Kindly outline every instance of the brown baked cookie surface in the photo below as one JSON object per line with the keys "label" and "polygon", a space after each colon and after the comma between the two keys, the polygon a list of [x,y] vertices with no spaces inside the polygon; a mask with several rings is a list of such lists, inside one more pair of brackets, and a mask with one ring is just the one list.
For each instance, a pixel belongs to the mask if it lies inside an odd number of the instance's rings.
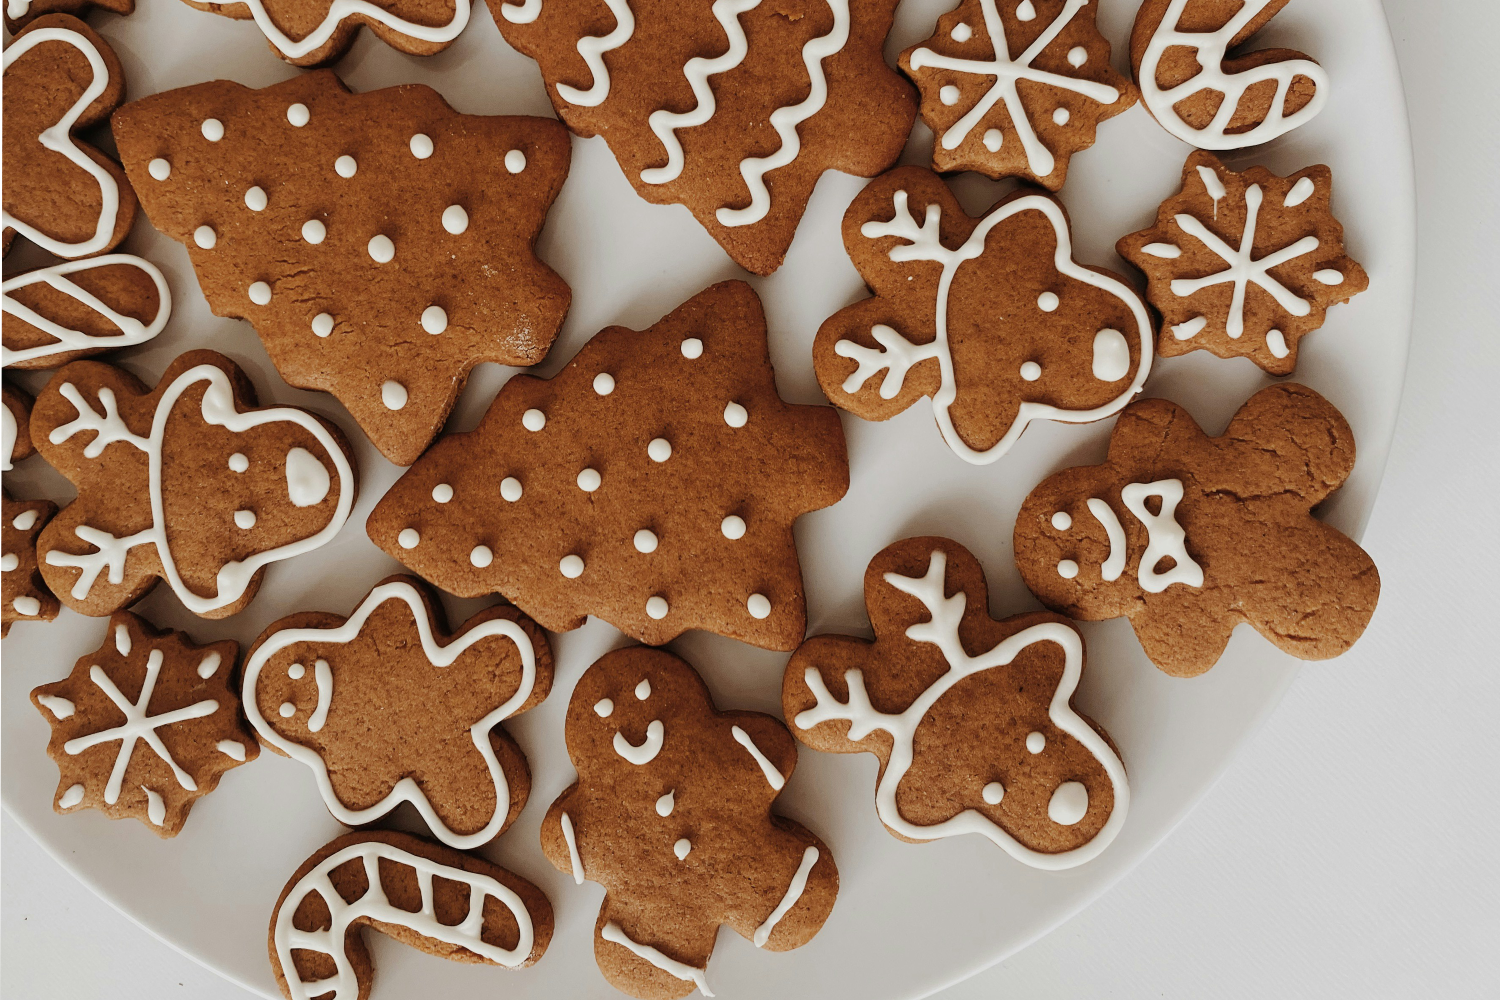
{"label": "brown baked cookie surface", "polygon": [[137,818],[164,839],[178,835],[195,801],[213,791],[224,772],[256,758],[260,749],[244,722],[231,682],[239,646],[231,639],[199,647],[182,632],[157,630],[139,616],[123,611],[112,615],[102,648],[79,659],[67,679],[33,689],[30,699],[53,728],[47,752],[62,773],[53,807],[60,814],[83,808],[97,808],[112,819]]}
{"label": "brown baked cookie surface", "polygon": [[540,831],[543,851],[556,869],[604,885],[607,894],[595,926],[595,959],[606,979],[620,991],[648,1000],[684,997],[697,988],[708,997],[707,967],[720,925],[726,925],[761,948],[784,952],[808,943],[829,916],[838,890],[838,873],[828,847],[804,827],[771,811],[796,763],[796,745],[778,719],[756,712],[718,712],[705,685],[691,665],[665,651],[636,646],[610,652],[590,667],[579,680],[568,707],[564,738],[579,779],[549,809]]}
{"label": "brown baked cookie surface", "polygon": [[0,527],[3,544],[0,548],[0,580],[4,583],[0,596],[0,636],[6,636],[12,624],[25,621],[50,621],[56,618],[60,607],[58,601],[46,584],[39,569],[36,543],[41,531],[56,514],[57,506],[48,500],[15,501],[7,493],[3,499],[3,522]]}
{"label": "brown baked cookie surface", "polygon": [[1326,104],[1330,83],[1325,70],[1303,52],[1276,48],[1245,52],[1239,48],[1273,19],[1291,0],[1145,0],[1138,9],[1131,36],[1130,59],[1145,107],[1172,135],[1202,149],[1235,149],[1265,143],[1313,119]]}
{"label": "brown baked cookie surface", "polygon": [[347,443],[336,426],[305,410],[279,406],[255,408],[254,388],[238,366],[217,352],[200,350],[178,356],[152,391],[127,371],[94,361],[77,361],[59,370],[34,404],[32,428],[41,455],[77,487],[78,495],[48,526],[37,543],[43,577],[65,605],[85,615],[104,616],[129,606],[164,578],[185,607],[202,617],[221,618],[241,610],[255,596],[265,565],[315,550],[338,534],[353,506],[358,483]]}
{"label": "brown baked cookie surface", "polygon": [[52,368],[109,350],[141,344],[155,337],[163,329],[172,312],[170,290],[159,268],[142,258],[126,254],[112,254],[35,269],[3,281],[3,344],[0,348],[0,367],[23,369]]}
{"label": "brown baked cookie surface", "polygon": [[682,203],[741,267],[764,276],[779,268],[818,178],[828,169],[869,177],[893,165],[904,147],[917,110],[914,89],[884,63],[883,48],[894,17],[895,0],[730,0],[714,5],[678,0],[632,5],[629,0],[488,0],[506,41],[537,61],[558,116],[580,137],[603,135],[638,195],[655,204]]}
{"label": "brown baked cookie surface", "polygon": [[137,199],[121,168],[98,149],[75,138],[74,133],[107,118],[123,99],[123,75],[117,56],[105,41],[81,21],[66,14],[51,14],[35,19],[12,39],[4,54],[3,113],[3,157],[5,168],[0,194],[3,205],[3,249],[7,251],[16,232],[57,256],[72,259],[99,255],[122,242],[135,218]]}
{"label": "brown baked cookie surface", "polygon": [[986,580],[978,561],[956,541],[921,536],[894,543],[875,556],[865,574],[865,599],[876,640],[820,635],[806,641],[787,664],[782,693],[784,714],[797,738],[815,749],[838,753],[873,752],[881,761],[875,796],[877,816],[893,835],[913,843],[969,833],[985,836],[1017,860],[1048,871],[1074,867],[1094,858],[1114,840],[1126,817],[1129,793],[1125,770],[1106,733],[1072,708],[1071,700],[1084,670],[1084,640],[1062,617],[1038,611],[997,620],[989,616]]}
{"label": "brown baked cookie surface", "polygon": [[1322,326],[1329,306],[1346,302],[1368,287],[1367,273],[1344,251],[1343,228],[1331,212],[1332,174],[1327,166],[1310,166],[1283,178],[1257,166],[1240,173],[1227,168],[1211,153],[1197,151],[1185,163],[1181,191],[1161,204],[1154,227],[1120,238],[1117,251],[1148,276],[1148,299],[1163,317],[1157,344],[1158,353],[1169,358],[1203,348],[1222,358],[1247,357],[1273,375],[1288,375],[1295,369],[1299,339]]}
{"label": "brown baked cookie surface", "polygon": [[36,453],[30,436],[29,423],[33,401],[30,396],[21,390],[7,385],[3,387],[3,411],[0,415],[0,471],[8,472],[13,470],[14,465]]}
{"label": "brown baked cookie surface", "polygon": [[447,48],[467,26],[471,9],[470,0],[382,0],[353,4],[345,0],[240,0],[226,3],[213,0],[184,0],[190,7],[240,20],[253,20],[267,40],[269,47],[283,60],[301,67],[320,67],[340,59],[352,45],[361,26],[367,26],[379,39],[401,52],[422,56],[433,55]]}
{"label": "brown baked cookie surface", "polygon": [[746,283],[731,280],[706,289],[644,332],[614,326],[601,331],[550,381],[518,374],[507,382],[474,432],[444,435],[381,499],[365,524],[371,540],[428,580],[460,597],[500,593],[552,632],[571,630],[593,614],[647,644],[660,645],[691,629],[703,629],[771,649],[793,650],[805,633],[805,599],[792,526],[798,516],[834,504],[848,488],[848,461],[839,417],[831,407],[788,405],[777,394],[760,300]]}
{"label": "brown baked cookie surface", "polygon": [[1055,197],[1026,186],[1001,199],[980,218],[970,218],[941,177],[922,167],[900,167],[872,182],[851,204],[842,222],[845,247],[874,297],[844,308],[823,323],[814,342],[813,362],[821,387],[835,405],[868,420],[887,420],[929,395],[943,440],[965,461],[982,465],[1000,459],[1034,418],[1085,423],[1114,414],[1139,392],[1150,370],[1154,332],[1146,306],[1129,283],[1111,272],[1074,262],[1068,216]]}
{"label": "brown baked cookie surface", "polygon": [[377,584],[348,617],[317,612],[293,614],[269,625],[248,653],[242,683],[246,713],[259,738],[274,751],[309,766],[330,812],[344,825],[361,826],[381,818],[403,802],[411,802],[440,841],[461,850],[478,847],[500,835],[522,810],[530,790],[530,775],[525,756],[499,723],[540,703],[550,690],[554,663],[543,631],[513,608],[499,605],[477,614],[452,636],[446,632],[440,606],[426,586],[408,576],[391,576]]}
{"label": "brown baked cookie surface", "polygon": [[51,14],[66,14],[83,18],[92,7],[127,16],[135,11],[135,0],[6,0],[4,14],[6,30],[14,34],[38,18]]}
{"label": "brown baked cookie surface", "polygon": [[285,886],[271,915],[268,939],[270,962],[282,994],[290,1000],[368,1000],[375,970],[361,930],[367,926],[423,952],[453,961],[520,969],[537,961],[545,951],[553,933],[553,913],[547,897],[530,882],[488,861],[406,833],[367,831],[342,835],[318,850],[299,867]]}
{"label": "brown baked cookie surface", "polygon": [[921,90],[921,115],[934,133],[932,169],[942,172],[975,170],[995,179],[1017,175],[1057,192],[1064,184],[1071,156],[1094,144],[1097,125],[1135,104],[1136,88],[1110,65],[1111,46],[1095,25],[1097,6],[1083,0],[966,0],[939,18],[933,36],[901,53],[900,66]]}
{"label": "brown baked cookie surface", "polygon": [[543,221],[569,170],[569,136],[557,123],[535,117],[458,115],[434,90],[417,84],[352,95],[332,72],[322,70],[259,91],[223,80],[159,94],[123,107],[113,118],[113,134],[153,224],[187,247],[204,293],[215,313],[251,321],[282,377],[295,387],[332,392],[386,457],[403,466],[414,461],[441,428],[474,366],[485,361],[525,367],[543,360],[568,310],[570,288],[533,253]]}
{"label": "brown baked cookie surface", "polygon": [[1286,653],[1307,660],[1332,658],[1346,651],[1364,631],[1379,597],[1379,575],[1369,556],[1345,535],[1316,519],[1311,512],[1350,475],[1356,454],[1352,432],[1341,414],[1315,391],[1294,383],[1261,389],[1240,408],[1221,437],[1208,437],[1184,409],[1162,398],[1142,400],[1125,409],[1112,432],[1107,460],[1101,465],[1071,468],[1047,478],[1030,493],[1018,516],[1013,539],[1017,565],[1028,587],[1046,606],[1083,621],[1127,616],[1151,661],[1170,675],[1195,676],[1216,663],[1237,624],[1247,623]]}

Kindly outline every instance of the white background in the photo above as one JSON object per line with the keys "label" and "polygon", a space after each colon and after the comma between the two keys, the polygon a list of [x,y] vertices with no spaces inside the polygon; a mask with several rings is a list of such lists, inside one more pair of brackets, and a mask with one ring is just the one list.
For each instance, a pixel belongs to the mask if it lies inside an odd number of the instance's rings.
{"label": "white background", "polygon": [[[1486,416],[1500,381],[1500,96],[1494,47],[1500,43],[1500,8],[1491,0],[1385,0],[1402,65],[1417,160],[1420,268],[1409,378],[1386,480],[1363,542],[1382,570],[1382,603],[1369,630],[1350,655],[1305,669],[1281,707],[1219,785],[1166,843],[1099,903],[1026,951],[944,995],[946,1000],[986,997],[1329,997],[1494,996],[1500,987],[1500,804],[1499,657],[1492,634],[1500,554],[1500,436]],[[250,996],[153,939],[74,881],[6,817],[0,829],[3,967],[0,994],[6,997],[184,997],[243,1000]]]}

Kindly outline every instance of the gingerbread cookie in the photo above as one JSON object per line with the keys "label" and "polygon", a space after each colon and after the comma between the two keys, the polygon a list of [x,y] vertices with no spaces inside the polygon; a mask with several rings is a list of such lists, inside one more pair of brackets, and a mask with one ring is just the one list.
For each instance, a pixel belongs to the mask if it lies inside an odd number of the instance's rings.
{"label": "gingerbread cookie", "polygon": [[1148,299],[1163,317],[1156,348],[1161,356],[1175,356],[1203,348],[1222,358],[1247,357],[1273,375],[1289,375],[1296,366],[1298,341],[1323,325],[1328,307],[1348,301],[1368,287],[1366,272],[1344,252],[1343,228],[1331,213],[1332,174],[1327,166],[1307,167],[1283,179],[1258,166],[1239,173],[1229,169],[1210,153],[1198,151],[1187,158],[1180,192],[1161,204],[1155,227],[1123,237],[1117,244],[1118,253],[1148,275]]}
{"label": "gingerbread cookie", "polygon": [[58,371],[36,402],[31,427],[41,455],[78,488],[78,496],[45,530],[37,545],[44,578],[66,605],[85,615],[106,616],[140,598],[162,577],[190,612],[217,619],[239,611],[253,598],[266,565],[316,549],[336,536],[352,509],[357,483],[347,443],[334,425],[307,411],[290,407],[255,408],[254,388],[232,360],[204,349],[184,354],[170,364],[154,391],[123,370],[95,361],[77,361]]}
{"label": "gingerbread cookie", "polygon": [[113,254],[36,269],[3,282],[3,344],[0,348],[0,366],[21,369],[50,368],[112,349],[138,345],[154,338],[164,327],[171,314],[171,293],[159,268],[144,259],[128,254]]}
{"label": "gingerbread cookie", "polygon": [[779,398],[768,354],[764,313],[752,288],[733,280],[707,289],[644,332],[611,326],[598,334],[550,381],[519,375],[507,382],[474,432],[445,435],[385,495],[367,519],[367,533],[382,548],[446,591],[469,597],[499,592],[552,632],[578,628],[591,613],[652,646],[664,643],[690,629],[704,629],[770,649],[793,650],[805,633],[805,601],[792,526],[797,516],[835,503],[848,488],[848,461],[839,417],[831,408],[787,405]]}
{"label": "gingerbread cookie", "polygon": [[1116,838],[1128,810],[1129,790],[1124,768],[1105,731],[1075,711],[1071,703],[1084,669],[1084,641],[1071,624],[1059,616],[1035,612],[995,620],[989,616],[986,577],[976,558],[948,538],[906,538],[886,548],[871,561],[865,575],[865,599],[876,640],[820,635],[804,642],[788,664],[783,683],[783,709],[797,739],[818,750],[839,753],[871,752],[881,760],[875,795],[877,816],[894,836],[915,843],[969,833],[985,836],[1017,860],[1046,871],[1068,869],[1095,858]]}
{"label": "gingerbread cookie", "polygon": [[215,314],[250,320],[283,378],[296,387],[333,393],[388,459],[410,465],[440,430],[473,367],[483,361],[527,367],[543,360],[571,302],[567,284],[534,255],[534,242],[569,170],[569,136],[556,122],[535,118],[459,115],[432,89],[414,84],[358,95],[350,93],[332,72],[323,70],[256,91],[224,80],[176,90],[133,103],[115,113],[112,130],[153,225],[188,247],[200,284]]}
{"label": "gingerbread cookie", "polygon": [[686,996],[696,987],[710,997],[705,971],[722,923],[762,948],[781,952],[805,945],[827,920],[838,890],[838,872],[827,846],[802,826],[771,811],[796,763],[796,746],[779,720],[757,712],[718,712],[703,681],[690,665],[668,652],[635,646],[608,653],[583,673],[569,702],[564,737],[579,779],[553,803],[542,824],[542,849],[556,869],[604,885],[607,894],[595,926],[595,958],[608,982],[631,996],[661,1000]]}
{"label": "gingerbread cookie", "polygon": [[922,167],[901,167],[872,182],[851,204],[842,222],[846,250],[875,296],[845,308],[824,322],[813,345],[814,365],[820,384],[834,404],[868,420],[887,420],[929,395],[943,440],[965,461],[986,465],[1006,453],[1031,420],[1044,418],[1073,423],[1097,420],[1117,412],[1140,390],[1150,371],[1154,333],[1144,302],[1121,276],[1073,261],[1069,218],[1059,202],[1044,192],[1025,186],[1002,199],[979,219],[970,218],[941,179]]}
{"label": "gingerbread cookie", "polygon": [[269,625],[248,654],[243,677],[244,710],[259,737],[271,749],[311,767],[328,810],[343,824],[362,827],[406,802],[412,803],[439,841],[461,850],[478,847],[499,836],[521,811],[530,790],[530,775],[524,754],[499,723],[542,702],[551,688],[552,660],[546,637],[534,623],[507,606],[493,607],[471,618],[454,636],[445,633],[440,607],[428,589],[410,577],[393,575],[376,586],[348,618],[319,612],[297,613]]}
{"label": "gingerbread cookie", "polygon": [[920,87],[922,117],[935,134],[932,168],[943,172],[975,170],[995,179],[1017,175],[1056,191],[1064,185],[1071,155],[1093,145],[1098,124],[1127,110],[1137,100],[1133,85],[1110,66],[1110,45],[1095,25],[1096,6],[1082,0],[965,0],[938,20],[935,35],[901,53],[900,66]]}
{"label": "gingerbread cookie", "polygon": [[869,177],[891,166],[902,152],[916,113],[913,89],[884,63],[883,47],[893,19],[896,0],[784,0],[773,5],[754,0],[723,0],[713,5],[682,0],[644,4],[627,0],[488,0],[506,41],[538,62],[557,115],[582,138],[603,135],[637,193],[652,204],[684,204],[738,265],[764,276],[780,267],[817,180],[828,169]]}
{"label": "gingerbread cookie", "polygon": [[98,255],[115,247],[124,239],[134,221],[137,200],[121,168],[96,148],[73,137],[75,132],[105,119],[123,98],[123,75],[117,56],[104,40],[81,21],[65,14],[51,14],[38,18],[16,35],[4,52],[3,151],[5,166],[3,188],[3,249],[7,251],[16,232],[57,256],[73,259]]}
{"label": "gingerbread cookie", "polygon": [[122,611],[112,615],[102,648],[79,659],[67,679],[33,689],[31,700],[53,728],[47,752],[62,772],[53,808],[60,814],[93,807],[113,819],[137,818],[164,839],[178,835],[194,803],[214,790],[224,772],[256,758],[260,749],[242,718],[230,681],[239,647],[232,639],[198,647],[183,632],[158,630],[134,614]]}
{"label": "gingerbread cookie", "polygon": [[3,391],[3,411],[0,415],[0,471],[11,472],[16,464],[36,453],[29,432],[29,421],[33,401],[25,392],[5,385]]}
{"label": "gingerbread cookie", "polygon": [[283,995],[290,1000],[366,1000],[371,991],[374,968],[360,929],[368,926],[421,951],[454,961],[519,968],[532,964],[544,954],[553,932],[553,914],[547,897],[531,883],[491,862],[408,834],[370,830],[340,836],[317,851],[300,866],[281,893],[271,917],[268,939],[271,966]]}
{"label": "gingerbread cookie", "polygon": [[4,14],[6,29],[13,34],[40,17],[49,14],[60,13],[82,17],[92,7],[127,16],[135,11],[135,0],[6,0]]}
{"label": "gingerbread cookie", "polygon": [[1028,587],[1045,605],[1082,621],[1127,616],[1151,661],[1170,675],[1195,676],[1214,666],[1237,624],[1247,623],[1288,654],[1310,660],[1337,657],[1359,638],[1373,613],[1379,593],[1379,575],[1368,555],[1343,534],[1313,517],[1311,511],[1343,483],[1354,466],[1354,439],[1344,417],[1318,393],[1298,384],[1283,384],[1261,390],[1240,408],[1221,437],[1208,437],[1184,409],[1164,399],[1146,399],[1131,405],[1119,416],[1104,464],[1067,469],[1044,480],[1025,500],[1013,537],[1017,564]]}
{"label": "gingerbread cookie", "polygon": [[47,500],[16,501],[5,495],[3,501],[3,523],[0,527],[3,544],[0,548],[0,577],[3,581],[3,605],[0,609],[0,636],[7,635],[11,624],[20,621],[52,621],[59,611],[59,602],[48,588],[39,570],[36,545],[37,537],[57,512],[57,505]]}
{"label": "gingerbread cookie", "polygon": [[1290,0],[1144,0],[1137,12],[1130,43],[1131,64],[1146,109],[1175,137],[1202,149],[1233,150],[1267,142],[1312,120],[1326,105],[1330,83],[1326,72],[1306,54],[1290,49],[1266,49],[1228,57],[1283,9]]}
{"label": "gingerbread cookie", "polygon": [[301,0],[274,2],[268,7],[264,0],[235,0],[227,3],[216,0],[184,0],[190,7],[240,20],[253,20],[267,40],[270,49],[284,60],[301,68],[327,65],[341,58],[352,45],[361,26],[367,26],[379,39],[401,52],[422,56],[433,55],[446,49],[468,25],[472,0]]}

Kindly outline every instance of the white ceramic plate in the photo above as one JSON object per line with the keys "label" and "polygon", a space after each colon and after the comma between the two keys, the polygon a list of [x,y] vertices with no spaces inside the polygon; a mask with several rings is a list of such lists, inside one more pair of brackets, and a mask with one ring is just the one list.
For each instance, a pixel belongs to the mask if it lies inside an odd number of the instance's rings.
{"label": "white ceramic plate", "polygon": [[[1119,743],[1134,793],[1121,837],[1096,861],[1062,874],[1025,868],[979,836],[911,846],[888,836],[873,813],[874,757],[802,753],[779,809],[818,832],[834,850],[841,876],[840,898],[824,929],[806,948],[780,955],[761,952],[731,932],[721,933],[708,978],[719,997],[856,996],[868,999],[918,997],[961,979],[1027,945],[1098,896],[1166,835],[1196,802],[1279,698],[1299,667],[1248,629],[1239,630],[1216,668],[1196,680],[1171,680],[1147,662],[1124,620],[1085,625],[1089,661],[1077,703]],[[59,678],[104,639],[104,623],[65,612],[51,625],[18,624],[3,647],[3,804],[77,877],[165,941],[258,994],[277,996],[266,952],[267,921],[282,885],[304,858],[343,829],[326,813],[304,766],[268,753],[197,804],[181,836],[164,842],[140,824],[50,811],[58,773],[44,753],[49,728],[26,699],[32,686]],[[1378,0],[1294,2],[1259,39],[1312,52],[1334,79],[1331,102],[1316,121],[1233,165],[1261,162],[1281,174],[1320,161],[1335,170],[1335,208],[1372,286],[1304,343],[1296,377],[1330,398],[1351,421],[1359,447],[1354,475],[1325,507],[1326,519],[1357,538],[1371,510],[1392,434],[1407,352],[1414,267],[1414,193],[1405,107],[1392,45]],[[1112,421],[1083,427],[1037,422],[1002,461],[981,469],[964,464],[943,445],[925,402],[883,425],[845,416],[853,480],[846,499],[798,523],[812,630],[868,633],[860,586],[867,559],[894,539],[927,532],[955,537],[984,562],[997,617],[1037,607],[1013,569],[1011,539],[1015,511],[1032,486],[1057,468],[1100,461]],[[713,281],[743,275],[680,207],[652,207],[635,196],[602,140],[575,141],[572,173],[541,240],[540,254],[573,285],[573,311],[541,374],[552,375],[596,330],[615,322],[642,329]],[[273,567],[250,609],[224,622],[197,620],[161,587],[137,608],[159,625],[186,629],[199,642],[231,637],[246,643],[274,618],[309,608],[346,614],[374,581],[398,567],[363,535],[363,517],[401,471],[381,459],[331,397],[291,390],[277,377],[249,324],[211,316],[182,250],[140,219],[125,248],[159,262],[171,281],[177,311],[157,342],[126,354],[122,363],[152,384],[176,354],[207,345],[231,355],[252,374],[263,401],[296,403],[333,417],[355,440],[363,478],[359,508],[340,538],[317,553]],[[562,718],[573,684],[594,658],[623,641],[611,627],[593,622],[555,640],[559,674],[550,700],[508,726],[528,754],[535,778],[531,801],[512,830],[484,852],[546,889],[557,914],[556,936],[540,964],[519,973],[441,961],[370,934],[377,967],[375,997],[615,997],[592,961],[592,928],[603,891],[555,872],[539,853],[538,826],[546,807],[574,778],[562,744]],[[823,402],[809,360],[819,322],[865,293],[841,246],[839,218],[864,181],[831,173],[819,184],[784,267],[770,279],[751,279],[766,304],[780,389],[793,402]],[[1072,216],[1078,260],[1127,270],[1111,249],[1119,236],[1145,226],[1176,186],[1187,149],[1137,107],[1102,127],[1099,145],[1075,157],[1063,198]],[[124,63],[131,98],[220,77],[262,87],[297,72],[274,58],[252,26],[154,0],[128,18],[94,17]],[[434,59],[404,57],[365,33],[336,69],[356,91],[412,81],[433,84],[460,112],[551,114],[535,65],[506,46],[482,4],[457,44]],[[1146,393],[1176,399],[1216,434],[1243,400],[1270,381],[1247,360],[1222,361],[1203,353],[1157,362]],[[778,712],[784,656],[695,633],[672,645],[704,674],[720,706]],[[926,35],[951,0],[905,0],[887,50],[889,57]],[[449,427],[470,429],[511,371],[485,365],[471,380]],[[6,479],[14,495],[68,499],[71,487],[35,458]],[[1134,0],[1102,0],[1100,22],[1122,66]],[[956,185],[971,213],[988,206],[1006,187],[966,174]],[[925,164],[932,137],[918,124],[905,161]],[[452,621],[460,621],[482,602],[447,600]],[[6,374],[35,391],[46,373]],[[7,268],[25,264],[19,247]]]}

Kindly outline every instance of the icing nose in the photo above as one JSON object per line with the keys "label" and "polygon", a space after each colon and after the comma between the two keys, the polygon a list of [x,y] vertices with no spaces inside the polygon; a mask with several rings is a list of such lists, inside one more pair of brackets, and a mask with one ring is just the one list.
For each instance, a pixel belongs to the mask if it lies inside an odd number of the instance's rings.
{"label": "icing nose", "polygon": [[1130,354],[1128,344],[1123,334],[1113,329],[1105,329],[1097,332],[1093,345],[1092,373],[1096,379],[1106,382],[1114,382],[1124,378],[1130,371]]}

